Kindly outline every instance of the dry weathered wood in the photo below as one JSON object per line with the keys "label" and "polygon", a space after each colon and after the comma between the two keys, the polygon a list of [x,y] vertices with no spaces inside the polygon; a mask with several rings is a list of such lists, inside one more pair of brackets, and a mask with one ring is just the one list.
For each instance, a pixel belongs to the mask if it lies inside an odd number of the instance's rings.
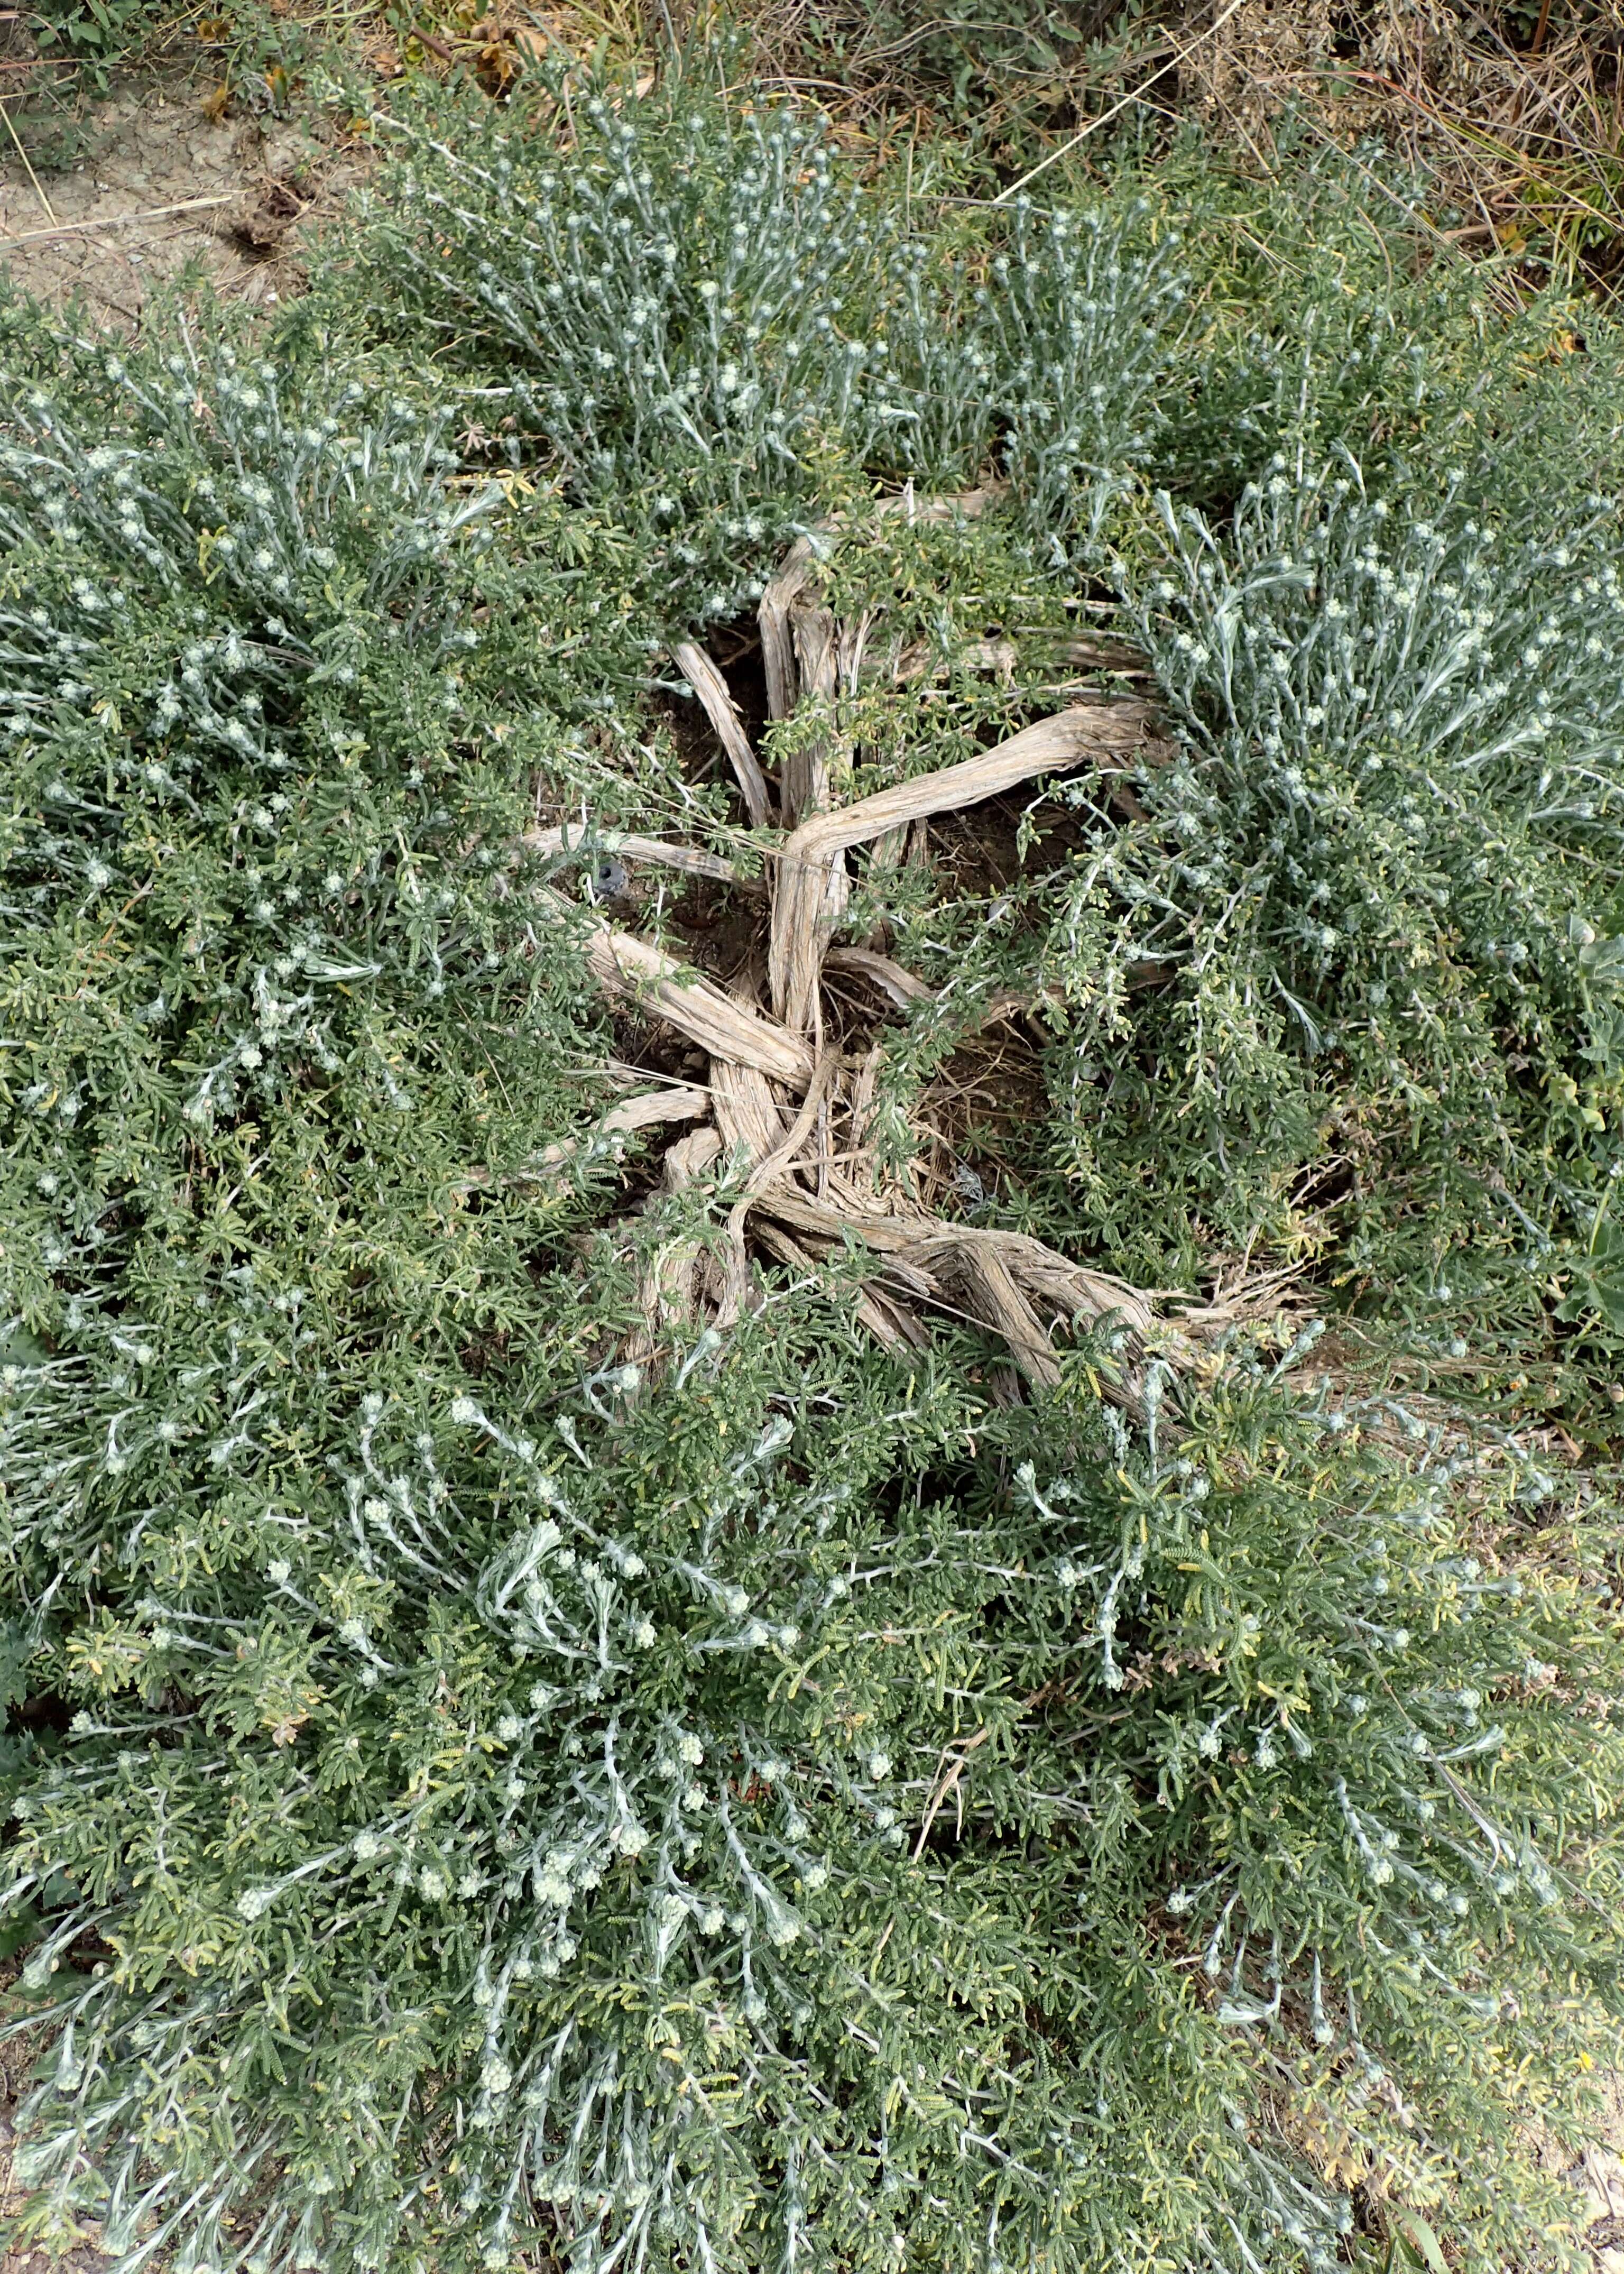
{"label": "dry weathered wood", "polygon": [[[906,685],[926,676],[941,676],[955,666],[991,673],[1007,686],[1019,679],[1030,689],[1034,672],[1048,673],[1056,666],[1088,667],[1139,680],[1154,678],[1144,652],[1128,643],[1083,636],[1069,636],[1039,627],[1019,629],[1013,638],[1008,635],[972,642],[949,653],[929,640],[894,644],[864,667],[866,682]],[[1023,640],[1033,650],[1023,674]]]}
{"label": "dry weathered wood", "polygon": [[779,1024],[733,1000],[707,979],[687,975],[675,959],[635,935],[599,922],[588,930],[585,945],[588,967],[598,983],[613,998],[637,1001],[687,1035],[714,1059],[753,1068],[802,1091],[810,1079],[814,1062],[810,1048]]}
{"label": "dry weathered wood", "polygon": [[[757,610],[771,719],[787,717],[794,708],[800,690],[791,619],[796,604],[814,579],[819,563],[851,522],[851,516],[836,515],[816,533],[799,538],[765,589]],[[900,518],[911,524],[977,518],[1008,486],[995,481],[956,496],[918,499],[910,483],[901,493],[880,501],[876,509],[882,516]],[[861,656],[852,657],[850,683],[854,685]]]}
{"label": "dry weathered wood", "polygon": [[1055,1388],[1061,1379],[1060,1369],[1049,1337],[1010,1268],[1009,1257],[1000,1246],[985,1240],[958,1242],[947,1253],[959,1266],[972,1305],[1004,1340],[1022,1373],[1038,1386]]}
{"label": "dry weathered wood", "polygon": [[808,822],[786,842],[782,858],[848,849],[906,822],[980,803],[1043,773],[1132,756],[1152,737],[1155,714],[1148,704],[1134,697],[1071,707],[1028,727],[991,749],[960,764],[918,777]]}
{"label": "dry weathered wood", "polygon": [[[839,704],[858,685],[870,618],[835,620],[815,589],[823,538],[808,536],[793,550],[762,600],[762,640],[772,716],[785,718],[804,693],[812,704],[784,750],[782,809],[791,832],[766,855],[772,905],[765,977],[773,1013],[761,1009],[761,971],[740,975],[730,994],[650,943],[541,888],[538,905],[583,927],[588,970],[610,997],[634,1001],[696,1043],[710,1060],[709,1082],[626,1099],[599,1126],[605,1133],[677,1116],[677,1100],[715,1121],[668,1148],[663,1176],[667,1192],[683,1192],[728,1154],[733,1200],[719,1254],[688,1232],[658,1250],[645,1277],[646,1343],[709,1300],[720,1327],[738,1320],[751,1298],[747,1225],[767,1251],[800,1270],[855,1239],[872,1254],[876,1278],[858,1294],[858,1318],[886,1346],[926,1346],[916,1306],[978,1321],[1002,1339],[1030,1383],[1052,1388],[1062,1377],[1052,1332],[1116,1320],[1123,1329],[1121,1371],[1109,1393],[1133,1404],[1149,1348],[1192,1358],[1189,1336],[1159,1321],[1147,1297],[1021,1234],[931,1216],[905,1181],[881,1192],[867,1135],[883,1053],[877,1042],[858,1060],[822,1044],[818,985],[825,966],[870,983],[899,1008],[935,999],[928,986],[875,946],[830,947],[847,898],[845,854],[868,842],[896,856],[922,839],[930,816],[966,808],[1054,770],[1089,764],[1113,774],[1154,760],[1154,715],[1143,702],[1087,697],[972,759],[841,807],[851,760],[840,740]],[[687,643],[673,650],[727,748],[756,824],[767,817],[765,790],[719,673]],[[657,839],[605,833],[603,848],[737,883],[732,862]],[[981,493],[965,500],[891,500],[884,509],[930,520],[980,509]],[[1031,1005],[1012,996],[980,1007],[980,1023]],[[1002,673],[1014,666],[1002,643],[973,659]],[[531,834],[533,850],[566,850],[562,830]]]}
{"label": "dry weathered wood", "polygon": [[733,885],[741,882],[733,862],[703,849],[615,830],[595,831],[589,839],[584,831],[563,826],[527,831],[521,840],[526,848],[545,858],[587,847],[630,862],[662,866]]}
{"label": "dry weathered wood", "polygon": [[842,855],[850,847],[922,817],[976,804],[1046,772],[1120,757],[1140,747],[1150,733],[1154,713],[1140,701],[1127,699],[1116,704],[1076,705],[1023,730],[993,749],[801,823],[784,843],[774,863],[769,982],[772,1009],[787,1028],[799,1035],[811,1028],[823,956],[832,933],[831,878],[844,874]]}
{"label": "dry weathered wood", "polygon": [[826,810],[851,778],[850,752],[839,747],[833,712],[838,690],[838,625],[831,613],[803,598],[791,608],[788,618],[801,697],[816,702],[823,716],[818,728],[798,719],[796,734],[784,755],[780,769],[785,823],[791,828],[808,817]]}
{"label": "dry weathered wood", "polygon": [[879,988],[898,1008],[906,1009],[914,1002],[935,1000],[933,990],[891,959],[872,949],[853,946],[830,948],[823,959],[823,970],[865,977]]}
{"label": "dry weathered wood", "polygon": [[674,1193],[686,1189],[699,1178],[722,1151],[722,1139],[715,1127],[706,1124],[668,1147],[663,1162],[663,1181],[665,1191]]}
{"label": "dry weathered wood", "polygon": [[[593,1131],[582,1138],[558,1141],[546,1147],[531,1160],[503,1173],[500,1183],[558,1183],[560,1171],[572,1161],[606,1141],[617,1141],[648,1127],[699,1118],[709,1114],[712,1102],[708,1088],[683,1083],[625,1098],[605,1114]],[[458,1181],[457,1191],[470,1191],[493,1182],[488,1171],[471,1171]]]}
{"label": "dry weathered wood", "polygon": [[780,1179],[763,1188],[749,1203],[754,1212],[770,1216],[795,1232],[836,1245],[853,1236],[868,1246],[916,1300],[951,1311],[966,1311],[1002,1337],[1027,1380],[1044,1387],[1060,1378],[1047,1320],[1087,1328],[1115,1316],[1130,1339],[1124,1397],[1133,1397],[1132,1380],[1146,1337],[1158,1324],[1152,1306],[1139,1291],[1076,1263],[1026,1234],[948,1223],[915,1209],[892,1214],[823,1203]]}
{"label": "dry weathered wood", "polygon": [[823,1052],[795,1118],[778,1145],[751,1171],[741,1207],[793,1171],[817,1118],[818,1112],[838,1067],[838,1055],[832,1050]]}
{"label": "dry weathered wood", "polygon": [[[669,1331],[690,1325],[697,1314],[700,1297],[701,1242],[687,1235],[662,1245],[646,1267],[640,1280],[640,1297],[646,1326],[628,1347],[628,1355],[640,1362],[653,1353],[657,1330]],[[697,1181],[719,1154],[722,1141],[715,1128],[706,1124],[672,1144],[664,1156],[662,1182],[667,1193],[679,1193]]]}
{"label": "dry weathered wood", "polygon": [[772,1085],[756,1068],[718,1062],[710,1069],[717,1125],[730,1156],[748,1166],[767,1156],[781,1140],[785,1124]]}
{"label": "dry weathered wood", "polygon": [[696,694],[731,762],[753,826],[764,827],[772,820],[772,803],[768,786],[724,678],[709,656],[692,642],[680,642],[672,648],[673,659]]}
{"label": "dry weathered wood", "polygon": [[804,536],[797,540],[764,590],[758,606],[758,622],[770,718],[775,720],[787,717],[794,707],[798,691],[796,664],[791,623],[791,609],[812,576],[816,557],[813,538]]}
{"label": "dry weathered wood", "polygon": [[[893,1350],[909,1347],[921,1352],[929,1347],[929,1335],[914,1314],[898,1299],[873,1287],[857,1290],[855,1306],[858,1320],[883,1347]],[[808,1277],[816,1277],[818,1261],[798,1245],[781,1226],[765,1219],[756,1225],[756,1237],[771,1255]]]}

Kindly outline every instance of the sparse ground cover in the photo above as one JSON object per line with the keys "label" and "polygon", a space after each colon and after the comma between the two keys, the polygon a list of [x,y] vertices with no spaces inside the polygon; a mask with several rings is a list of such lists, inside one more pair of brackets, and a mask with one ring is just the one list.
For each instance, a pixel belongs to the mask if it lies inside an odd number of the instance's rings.
{"label": "sparse ground cover", "polygon": [[19,2120],[20,2243],[90,2235],[119,2264],[859,2269],[1567,2263],[1605,2246],[1618,1983],[1620,1232],[1618,334],[1596,298],[1440,251],[1437,184],[1391,154],[1283,131],[1268,179],[1190,136],[1101,140],[1031,183],[934,135],[834,137],[745,40],[648,53],[615,24],[595,64],[470,26],[419,26],[485,83],[388,82],[345,118],[366,176],[286,304],[178,292],[128,342],[15,305],[5,315],[5,1533],[12,2017],[44,2051]]}

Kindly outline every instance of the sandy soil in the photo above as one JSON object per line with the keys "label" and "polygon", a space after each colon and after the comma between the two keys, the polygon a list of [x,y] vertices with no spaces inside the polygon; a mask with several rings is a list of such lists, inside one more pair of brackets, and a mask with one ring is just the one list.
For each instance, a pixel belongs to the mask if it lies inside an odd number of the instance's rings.
{"label": "sandy soil", "polygon": [[300,290],[298,244],[304,228],[358,177],[359,161],[312,128],[269,118],[210,118],[192,82],[170,80],[116,93],[92,108],[82,124],[86,147],[68,169],[28,176],[8,137],[0,135],[0,269],[21,290],[60,306],[78,296],[88,321],[98,329],[127,333],[136,329],[148,297],[190,267],[225,296],[266,305]]}

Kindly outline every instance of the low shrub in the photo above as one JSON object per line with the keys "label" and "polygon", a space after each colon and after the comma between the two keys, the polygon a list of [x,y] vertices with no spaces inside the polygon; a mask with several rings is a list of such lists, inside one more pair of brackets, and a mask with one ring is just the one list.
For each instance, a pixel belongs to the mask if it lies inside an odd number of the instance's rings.
{"label": "low shrub", "polygon": [[[1337,1277],[1361,1274],[1370,1334],[1410,1301],[1396,1268],[1436,1235],[1463,1291],[1458,1335],[1554,1337],[1559,1299],[1609,1346],[1563,1209],[1605,1261],[1614,770],[1607,518],[1542,529],[1511,471],[1497,551],[1488,470],[1289,461],[1234,506],[1153,504],[1202,416],[1192,358],[1239,390],[1257,361],[1141,248],[1154,213],[1015,214],[981,250],[957,237],[892,264],[889,219],[770,118],[718,140],[590,109],[576,156],[420,154],[379,189],[371,303],[326,288],[249,350],[214,319],[110,357],[13,312],[0,500],[5,747],[4,1491],[7,1932],[27,1946],[11,2015],[41,2047],[18,2157],[23,2236],[61,2239],[93,2218],[117,2264],[199,2273],[554,2263],[576,2273],[1332,2266],[1400,2210],[1446,2221],[1462,2267],[1576,2264],[1568,2206],[1528,2128],[1574,2142],[1619,2010],[1620,1569],[1606,1485],[1506,1410],[1477,1419],[1358,1360]],[[852,694],[861,787],[958,754],[1056,698],[1019,642],[1068,635],[1079,608],[1144,644],[1176,741],[1135,777],[1011,820],[1016,852],[1059,818],[1077,838],[1004,886],[872,870],[852,906],[931,976],[1055,985],[1050,1115],[983,1206],[1055,1241],[1175,1254],[1218,1228],[1280,1257],[1295,1176],[1365,1144],[1294,1318],[1153,1357],[1116,1410],[1110,1321],[1022,1403],[968,1321],[898,1359],[868,1341],[847,1270],[764,1269],[735,1324],[650,1331],[644,1278],[666,1242],[723,1243],[734,1168],[666,1193],[602,1126],[613,1061],[673,1071],[644,1005],[606,1011],[588,984],[587,915],[516,844],[545,806],[759,852],[685,761],[658,655],[697,618],[737,607],[790,527],[847,508],[830,577],[931,651],[923,685]],[[872,482],[974,478],[992,450],[1010,493],[981,523],[911,531],[850,509]],[[862,376],[810,342],[803,222],[864,308]],[[895,1031],[898,1129],[952,1043],[953,1000]],[[931,334],[989,359],[983,427],[925,369]],[[875,310],[907,343],[917,422],[881,420]],[[1004,689],[963,661],[976,618],[1018,654]],[[1532,1226],[1522,1254],[1473,1261],[1501,1203]],[[681,394],[625,364],[635,305]],[[1109,1058],[1116,1086],[1091,1111],[1067,1087]],[[771,182],[784,243],[746,227]]]}

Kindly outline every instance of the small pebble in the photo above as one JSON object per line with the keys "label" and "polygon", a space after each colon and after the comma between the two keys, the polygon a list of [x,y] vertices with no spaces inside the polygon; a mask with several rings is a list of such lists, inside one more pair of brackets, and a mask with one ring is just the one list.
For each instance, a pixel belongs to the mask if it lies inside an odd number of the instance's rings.
{"label": "small pebble", "polygon": [[589,895],[593,900],[615,900],[624,895],[628,884],[628,872],[623,863],[614,856],[605,855],[597,861],[587,880]]}

